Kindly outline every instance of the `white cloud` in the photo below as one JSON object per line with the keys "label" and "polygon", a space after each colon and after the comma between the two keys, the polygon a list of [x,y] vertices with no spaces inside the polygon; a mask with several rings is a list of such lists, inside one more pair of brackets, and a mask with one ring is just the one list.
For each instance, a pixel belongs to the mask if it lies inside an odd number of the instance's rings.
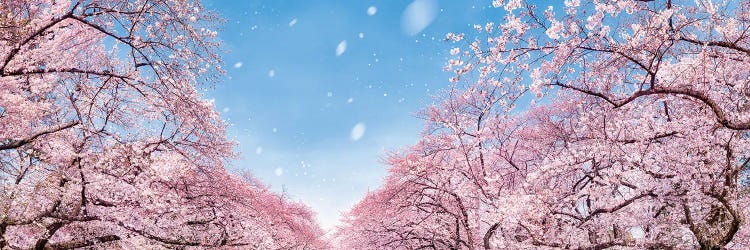
{"label": "white cloud", "polygon": [[365,124],[361,122],[359,122],[353,127],[350,133],[350,138],[352,141],[356,141],[360,140],[363,136],[365,132],[366,128]]}
{"label": "white cloud", "polygon": [[407,34],[412,36],[417,34],[430,25],[437,15],[438,13],[438,5],[437,0],[415,0],[405,9],[402,15],[401,22],[402,31]]}
{"label": "white cloud", "polygon": [[377,8],[374,6],[370,6],[367,10],[367,14],[368,16],[372,16],[376,14],[377,12]]}
{"label": "white cloud", "polygon": [[340,56],[346,51],[347,47],[347,41],[345,40],[343,40],[337,45],[336,50],[336,56]]}

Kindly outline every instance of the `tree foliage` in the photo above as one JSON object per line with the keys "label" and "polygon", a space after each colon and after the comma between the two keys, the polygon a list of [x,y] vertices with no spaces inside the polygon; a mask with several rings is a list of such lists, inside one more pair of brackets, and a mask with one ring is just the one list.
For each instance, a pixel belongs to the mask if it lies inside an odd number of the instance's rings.
{"label": "tree foliage", "polygon": [[250,176],[241,178],[227,173],[223,166],[234,156],[234,143],[226,139],[225,126],[209,101],[203,99],[198,90],[214,82],[221,73],[215,29],[220,20],[196,1],[126,0],[12,0],[0,2],[0,190],[0,248],[68,249],[86,247],[111,248],[236,246],[240,248],[315,249],[323,247],[322,234],[309,208],[272,193]]}
{"label": "tree foliage", "polygon": [[747,175],[749,161],[750,97],[750,3],[743,1],[602,0],[596,1],[566,0],[562,9],[538,6],[523,0],[495,0],[492,4],[506,13],[499,24],[476,25],[477,35],[464,43],[465,34],[448,34],[446,40],[463,45],[452,49],[446,70],[455,72],[452,87],[421,114],[427,124],[418,144],[389,156],[390,174],[381,188],[370,193],[346,215],[346,224],[339,229],[336,240],[344,247],[362,249],[610,249],[744,249],[749,247]]}

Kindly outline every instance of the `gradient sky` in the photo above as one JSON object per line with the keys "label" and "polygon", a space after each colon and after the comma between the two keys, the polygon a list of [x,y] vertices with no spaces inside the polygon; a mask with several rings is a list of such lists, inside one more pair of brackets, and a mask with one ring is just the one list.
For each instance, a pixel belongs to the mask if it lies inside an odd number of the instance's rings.
{"label": "gradient sky", "polygon": [[[271,0],[229,1],[211,0],[204,2],[206,7],[216,12],[227,21],[219,36],[224,41],[226,78],[209,93],[209,98],[214,98],[217,109],[230,124],[229,135],[239,143],[240,158],[232,163],[231,169],[250,171],[277,192],[283,192],[293,200],[305,202],[317,212],[320,224],[327,230],[333,229],[341,214],[362,198],[366,192],[379,187],[388,169],[381,161],[386,153],[415,143],[424,123],[414,113],[432,102],[431,95],[448,85],[450,74],[442,71],[452,44],[442,40],[447,32],[470,32],[474,24],[483,24],[489,21],[499,22],[505,14],[503,9],[492,8],[490,0],[439,1],[435,0],[373,1],[285,1]],[[430,22],[430,6],[435,8],[435,18]],[[403,27],[403,22],[412,23],[413,27]],[[428,26],[420,31],[420,21]]]}

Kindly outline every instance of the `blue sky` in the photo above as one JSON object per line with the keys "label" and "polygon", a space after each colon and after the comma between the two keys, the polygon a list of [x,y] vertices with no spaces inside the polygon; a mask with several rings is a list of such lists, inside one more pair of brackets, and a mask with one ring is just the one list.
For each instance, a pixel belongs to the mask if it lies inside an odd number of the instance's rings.
{"label": "blue sky", "polygon": [[[238,142],[240,157],[230,168],[250,171],[278,192],[285,192],[291,199],[305,202],[317,212],[320,224],[328,230],[337,224],[340,214],[361,199],[367,191],[378,187],[388,170],[381,160],[386,153],[416,143],[424,122],[414,116],[416,112],[432,102],[431,95],[448,86],[450,74],[441,70],[453,45],[442,40],[447,32],[464,32],[471,34],[472,25],[502,20],[505,10],[492,8],[489,0],[444,1],[432,0],[376,1],[282,1],[271,0],[227,1],[203,1],[206,7],[216,12],[226,20],[219,37],[224,41],[226,78],[209,92],[209,98],[214,98],[217,109],[230,124],[229,136]],[[402,18],[412,18],[428,25],[420,31],[418,23],[410,30],[402,28]],[[430,22],[430,6],[435,8],[435,19]],[[336,50],[346,40],[345,50]],[[372,16],[368,11],[372,5],[376,10]]]}

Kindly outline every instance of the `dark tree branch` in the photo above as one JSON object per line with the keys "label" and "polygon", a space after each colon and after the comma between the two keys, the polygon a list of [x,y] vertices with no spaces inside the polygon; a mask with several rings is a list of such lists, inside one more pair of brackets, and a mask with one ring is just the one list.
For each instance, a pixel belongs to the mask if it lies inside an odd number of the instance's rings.
{"label": "dark tree branch", "polygon": [[34,134],[29,137],[18,140],[11,140],[11,142],[1,145],[0,146],[0,151],[4,150],[13,149],[20,147],[29,143],[41,136],[53,133],[67,129],[77,125],[81,122],[77,121],[73,121],[67,123],[49,128],[48,129]]}

